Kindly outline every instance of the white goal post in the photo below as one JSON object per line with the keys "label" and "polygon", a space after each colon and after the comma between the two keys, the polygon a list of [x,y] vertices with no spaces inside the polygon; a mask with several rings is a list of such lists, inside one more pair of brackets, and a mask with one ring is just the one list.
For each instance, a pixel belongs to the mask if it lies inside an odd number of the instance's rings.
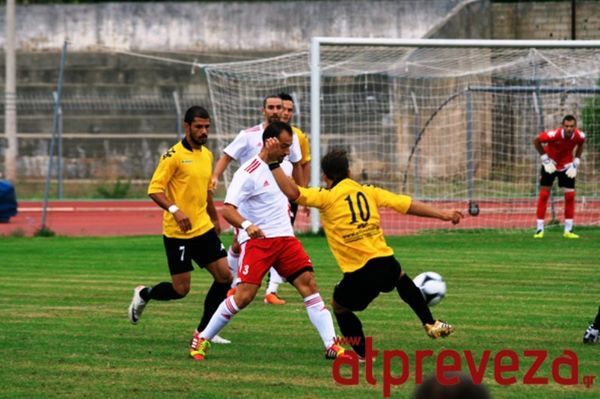
{"label": "white goal post", "polygon": [[[295,124],[310,134],[312,154],[311,185],[321,185],[319,159],[330,149],[339,147],[349,151],[353,177],[360,182],[372,184],[446,208],[479,209],[479,216],[468,216],[460,228],[534,228],[539,158],[531,142],[539,131],[558,127],[564,115],[573,114],[588,138],[577,180],[576,225],[600,225],[600,186],[597,176],[600,171],[600,41],[552,41],[330,38],[318,37],[312,39],[310,51],[253,61],[212,65],[206,68],[217,134],[228,139],[219,144],[222,148],[240,129],[260,122],[260,103],[265,95],[282,91],[289,92],[296,100]],[[446,223],[384,212],[381,225],[387,233],[398,234],[420,230],[450,227]],[[562,221],[562,194],[555,188],[547,221]],[[318,213],[313,211],[310,223],[298,227],[317,231],[319,227]]]}

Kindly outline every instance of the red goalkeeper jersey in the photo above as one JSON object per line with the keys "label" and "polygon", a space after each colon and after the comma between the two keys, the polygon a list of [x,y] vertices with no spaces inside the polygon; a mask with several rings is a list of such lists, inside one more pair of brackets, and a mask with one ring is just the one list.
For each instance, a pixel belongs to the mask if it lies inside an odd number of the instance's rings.
{"label": "red goalkeeper jersey", "polygon": [[574,159],[573,150],[578,144],[584,143],[585,139],[585,134],[577,129],[574,129],[573,135],[569,139],[565,138],[563,128],[557,128],[557,129],[539,133],[538,137],[541,142],[546,144],[544,148],[545,153],[553,160],[556,162],[556,168],[560,171],[565,169],[567,164],[571,163]]}

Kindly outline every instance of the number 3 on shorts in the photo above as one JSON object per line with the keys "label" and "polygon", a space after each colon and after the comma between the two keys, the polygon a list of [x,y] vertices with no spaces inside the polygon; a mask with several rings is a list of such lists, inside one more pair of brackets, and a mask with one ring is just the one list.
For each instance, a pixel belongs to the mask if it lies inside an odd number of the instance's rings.
{"label": "number 3 on shorts", "polygon": [[242,273],[243,275],[247,275],[248,273],[249,265],[247,264],[242,267]]}

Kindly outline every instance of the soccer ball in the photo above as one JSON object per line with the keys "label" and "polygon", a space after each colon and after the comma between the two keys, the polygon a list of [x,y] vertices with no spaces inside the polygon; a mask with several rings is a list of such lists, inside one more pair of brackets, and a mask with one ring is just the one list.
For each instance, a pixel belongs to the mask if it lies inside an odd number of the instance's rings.
{"label": "soccer ball", "polygon": [[443,299],[446,293],[446,285],[441,275],[435,272],[424,272],[415,277],[413,281],[420,290],[426,302],[430,306],[436,305]]}

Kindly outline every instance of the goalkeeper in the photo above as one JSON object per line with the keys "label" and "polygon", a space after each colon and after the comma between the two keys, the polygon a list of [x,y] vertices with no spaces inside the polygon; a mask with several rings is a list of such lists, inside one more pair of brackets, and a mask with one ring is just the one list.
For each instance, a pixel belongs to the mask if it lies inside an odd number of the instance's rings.
{"label": "goalkeeper", "polygon": [[[547,204],[551,194],[551,188],[555,178],[558,177],[558,184],[564,191],[564,238],[575,239],[580,237],[572,231],[575,208],[575,181],[585,140],[585,134],[576,128],[576,118],[572,115],[565,115],[560,128],[540,133],[533,141],[534,145],[541,157],[542,164],[540,180],[540,188],[536,212],[537,224],[534,238],[544,238],[544,221],[547,208]],[[575,148],[575,156],[572,155]]]}

